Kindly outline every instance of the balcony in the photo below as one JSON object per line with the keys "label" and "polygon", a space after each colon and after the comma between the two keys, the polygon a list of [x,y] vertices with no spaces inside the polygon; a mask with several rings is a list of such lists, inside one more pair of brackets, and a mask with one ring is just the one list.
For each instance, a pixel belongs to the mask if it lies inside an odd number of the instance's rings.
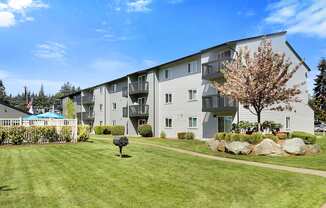
{"label": "balcony", "polygon": [[208,96],[203,96],[202,99],[202,111],[205,112],[210,112],[217,113],[221,115],[227,115],[235,113],[237,110],[237,102],[231,98],[229,97],[217,95],[210,95]]}
{"label": "balcony", "polygon": [[142,82],[133,82],[129,84],[129,95],[142,94],[147,94],[148,92],[148,82],[146,81]]}
{"label": "balcony", "polygon": [[122,108],[123,116],[124,118],[128,117],[128,107],[124,107]]}
{"label": "balcony", "polygon": [[95,100],[95,97],[92,95],[84,95],[86,96],[82,96],[82,104],[85,105],[94,104]]}
{"label": "balcony", "polygon": [[224,68],[224,62],[232,60],[229,58],[227,59],[221,59],[202,64],[202,78],[208,80],[216,80],[224,78],[224,75],[222,71]]}
{"label": "balcony", "polygon": [[82,120],[94,120],[95,116],[95,115],[94,111],[89,111],[91,112],[83,112],[82,115]]}
{"label": "balcony", "polygon": [[132,105],[134,106],[129,106],[129,117],[148,117],[149,113],[149,106],[147,105]]}

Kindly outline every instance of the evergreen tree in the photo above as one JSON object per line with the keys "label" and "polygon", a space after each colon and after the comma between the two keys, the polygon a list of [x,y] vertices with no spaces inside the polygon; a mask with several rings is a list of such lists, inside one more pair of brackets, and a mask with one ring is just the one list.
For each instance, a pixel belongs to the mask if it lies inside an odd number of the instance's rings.
{"label": "evergreen tree", "polygon": [[326,60],[324,57],[320,62],[318,66],[318,69],[320,72],[319,76],[318,74],[315,80],[314,95],[314,107],[315,115],[316,119],[322,121],[326,121]]}
{"label": "evergreen tree", "polygon": [[0,101],[4,102],[8,102],[7,99],[6,92],[5,91],[5,87],[1,79],[0,81]]}

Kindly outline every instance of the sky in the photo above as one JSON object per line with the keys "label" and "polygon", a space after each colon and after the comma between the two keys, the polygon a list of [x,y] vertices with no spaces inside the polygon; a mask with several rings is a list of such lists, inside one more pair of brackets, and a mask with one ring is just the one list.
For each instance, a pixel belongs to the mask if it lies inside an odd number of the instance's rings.
{"label": "sky", "polygon": [[230,1],[210,0],[37,0],[0,0],[0,76],[6,87],[7,94],[14,94],[21,93],[25,85],[32,91],[38,92],[42,83],[46,93],[55,93],[63,83],[68,81],[73,84],[84,88],[120,77],[134,71],[140,70],[190,54],[217,44],[236,39],[287,30],[287,39],[309,66],[312,70],[309,74],[308,80],[310,93],[312,92],[313,80],[317,73],[316,67],[321,57],[326,57],[326,0],[234,0]]}

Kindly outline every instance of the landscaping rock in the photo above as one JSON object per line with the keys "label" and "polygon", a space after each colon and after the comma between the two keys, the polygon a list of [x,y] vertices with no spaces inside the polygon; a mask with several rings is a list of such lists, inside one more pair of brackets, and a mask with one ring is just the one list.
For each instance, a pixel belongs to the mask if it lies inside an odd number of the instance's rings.
{"label": "landscaping rock", "polygon": [[254,147],[253,153],[256,155],[283,155],[283,152],[280,145],[274,142],[273,140],[269,139],[265,139],[262,141]]}
{"label": "landscaping rock", "polygon": [[209,146],[212,151],[217,151],[217,146],[218,148],[219,141],[214,139],[211,139],[207,141],[208,146]]}
{"label": "landscaping rock", "polygon": [[303,140],[299,138],[292,138],[294,139],[289,139],[285,140],[283,144],[282,145],[282,149],[286,152],[290,154],[299,155],[304,155],[306,150],[305,146],[306,146]]}
{"label": "landscaping rock", "polygon": [[229,152],[237,155],[240,154],[248,155],[252,150],[252,144],[251,146],[248,142],[244,142],[234,141],[236,142],[232,142],[226,145],[226,147],[228,151]]}
{"label": "landscaping rock", "polygon": [[227,143],[223,140],[222,140],[220,141],[219,142],[217,148],[218,151],[225,152]]}
{"label": "landscaping rock", "polygon": [[315,144],[311,145],[306,145],[305,148],[305,154],[316,154],[320,153],[320,146],[318,144]]}

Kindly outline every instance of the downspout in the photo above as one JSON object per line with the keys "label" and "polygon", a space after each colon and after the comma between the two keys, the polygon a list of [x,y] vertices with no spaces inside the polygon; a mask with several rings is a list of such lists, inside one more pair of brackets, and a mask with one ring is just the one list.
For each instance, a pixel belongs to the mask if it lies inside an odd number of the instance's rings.
{"label": "downspout", "polygon": [[155,73],[157,72],[153,71],[153,128],[154,136],[157,136],[155,135],[156,133],[156,124],[155,119],[156,121],[155,113],[156,115],[155,106],[155,100],[156,96],[154,95],[156,95],[155,90],[155,80],[156,82],[155,77]]}
{"label": "downspout", "polygon": [[107,125],[106,117],[107,109],[106,102],[106,98],[107,90],[105,85],[104,92],[104,124]]}

